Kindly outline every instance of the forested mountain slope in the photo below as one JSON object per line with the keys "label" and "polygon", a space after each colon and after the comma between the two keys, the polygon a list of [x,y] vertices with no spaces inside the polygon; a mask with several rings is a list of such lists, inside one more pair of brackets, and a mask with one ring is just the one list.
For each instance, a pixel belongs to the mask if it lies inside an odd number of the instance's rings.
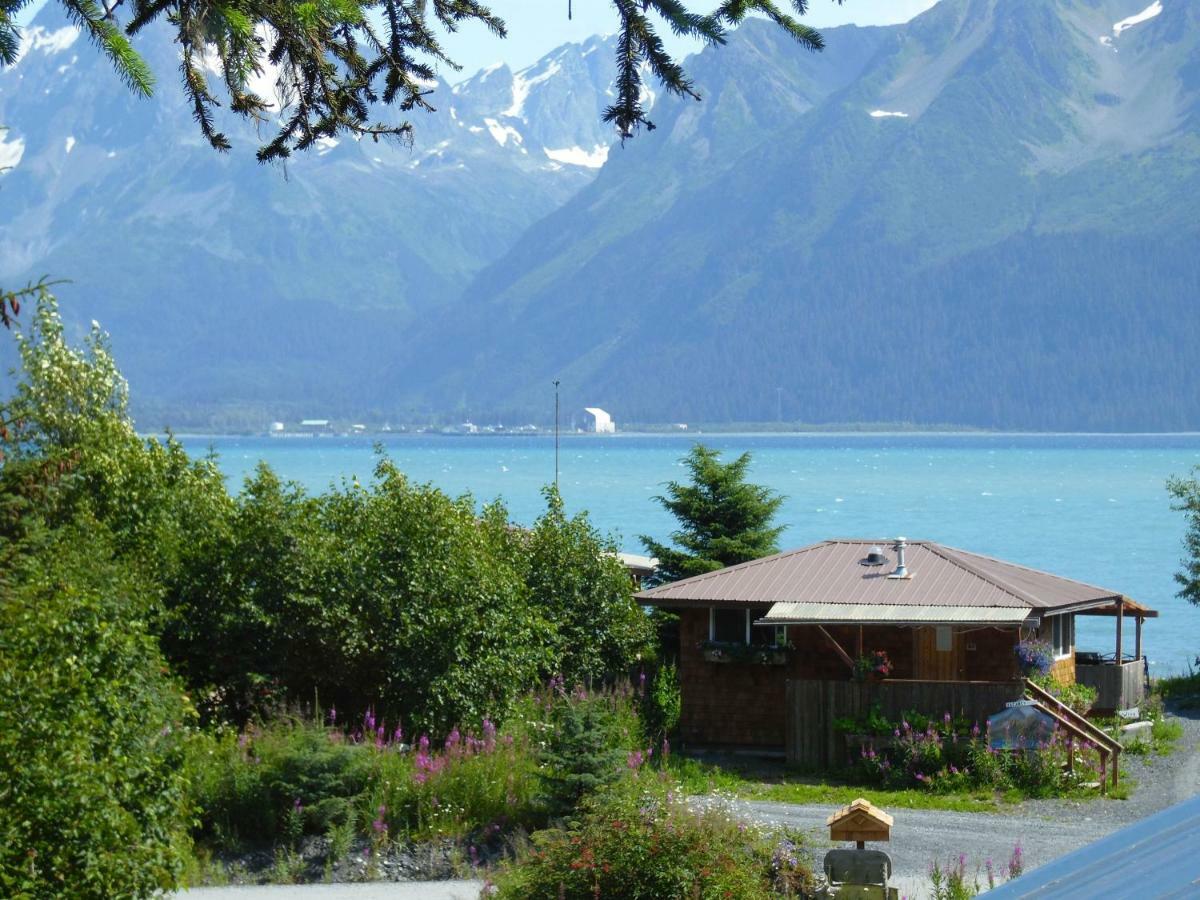
{"label": "forested mountain slope", "polygon": [[[543,406],[548,380],[560,377],[572,401],[600,405],[627,421],[751,421],[784,418],[805,421],[908,421],[1013,428],[1182,429],[1200,424],[1200,383],[1193,363],[1200,336],[1200,157],[1200,4],[1135,0],[947,0],[907,25],[864,34],[851,28],[832,31],[827,53],[802,64],[826,91],[781,77],[776,53],[754,53],[770,38],[751,22],[733,52],[704,55],[692,65],[707,98],[703,106],[663,106],[658,131],[617,151],[596,181],[529,232],[467,290],[462,314],[431,328],[423,345],[458,348],[448,364],[418,356],[414,366],[441,379],[435,403],[463,402],[502,414]],[[392,367],[381,382],[400,390],[415,368]]]}

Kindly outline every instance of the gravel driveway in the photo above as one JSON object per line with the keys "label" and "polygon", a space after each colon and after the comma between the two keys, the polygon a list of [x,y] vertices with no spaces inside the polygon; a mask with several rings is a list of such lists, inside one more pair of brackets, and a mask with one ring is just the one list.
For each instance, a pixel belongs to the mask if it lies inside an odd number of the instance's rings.
{"label": "gravel driveway", "polygon": [[[968,813],[933,810],[889,810],[896,818],[888,848],[901,889],[911,897],[927,883],[926,872],[934,858],[945,862],[965,853],[969,869],[991,857],[999,869],[1006,863],[1015,843],[1019,840],[1029,869],[1088,843],[1123,826],[1200,793],[1200,719],[1180,717],[1185,732],[1176,752],[1166,757],[1123,757],[1121,778],[1133,778],[1138,783],[1130,800],[1035,800],[1008,807],[994,813]],[[829,846],[825,822],[833,807],[739,800],[737,806],[745,817],[762,823],[784,825],[810,831],[818,847]]]}

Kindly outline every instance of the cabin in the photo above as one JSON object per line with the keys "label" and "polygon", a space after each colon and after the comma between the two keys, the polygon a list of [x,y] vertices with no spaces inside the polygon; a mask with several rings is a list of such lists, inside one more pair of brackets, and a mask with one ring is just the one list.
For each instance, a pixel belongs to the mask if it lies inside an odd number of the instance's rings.
{"label": "cabin", "polygon": [[[1026,690],[1015,651],[1020,640],[1038,637],[1053,647],[1052,677],[1064,683],[1078,681],[1098,688],[1097,712],[1136,707],[1146,687],[1141,625],[1158,614],[1115,591],[929,541],[898,540],[830,540],[639,592],[640,603],[677,612],[679,619],[678,667],[682,692],[681,739],[691,747],[752,749],[786,753],[794,761],[825,760],[805,753],[801,746],[813,733],[830,733],[835,719],[863,711],[863,703],[880,703],[886,712],[916,709],[938,716],[946,711],[983,721]],[[1113,653],[1076,651],[1075,622],[1080,615],[1110,616],[1115,622]],[[864,674],[860,660],[884,658],[887,664]],[[1124,630],[1127,618],[1133,622],[1132,648]]]}

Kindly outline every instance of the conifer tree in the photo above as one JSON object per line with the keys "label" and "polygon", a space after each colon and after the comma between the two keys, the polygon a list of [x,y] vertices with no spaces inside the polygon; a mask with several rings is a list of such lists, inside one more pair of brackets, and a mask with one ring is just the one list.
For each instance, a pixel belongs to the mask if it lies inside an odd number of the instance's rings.
{"label": "conifer tree", "polygon": [[1174,501],[1171,509],[1186,514],[1188,526],[1183,542],[1186,555],[1181,561],[1182,569],[1173,576],[1180,587],[1177,595],[1195,605],[1200,605],[1200,467],[1194,467],[1190,478],[1174,477],[1168,479],[1167,488]]}
{"label": "conifer tree", "polygon": [[745,479],[751,460],[748,451],[729,463],[721,463],[719,451],[697,443],[682,461],[691,474],[689,483],[669,482],[664,495],[653,498],[678,519],[681,528],[670,535],[677,547],[667,546],[648,536],[640,537],[647,551],[659,560],[655,578],[658,584],[702,574],[778,552],[777,540],[784,528],[771,523],[784,498],[767,487],[748,483]]}

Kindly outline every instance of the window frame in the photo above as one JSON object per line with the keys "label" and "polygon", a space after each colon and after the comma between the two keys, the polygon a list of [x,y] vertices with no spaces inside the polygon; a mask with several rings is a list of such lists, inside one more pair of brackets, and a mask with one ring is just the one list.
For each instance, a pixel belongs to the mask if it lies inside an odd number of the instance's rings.
{"label": "window frame", "polygon": [[1074,613],[1065,613],[1050,617],[1050,642],[1054,660],[1057,661],[1071,658],[1074,652],[1075,642]]}
{"label": "window frame", "polygon": [[[765,649],[783,647],[787,646],[787,625],[781,625],[773,626],[774,639],[771,643],[762,645],[754,645],[752,638],[754,626],[750,608],[740,610],[744,616],[744,632],[742,640],[738,643],[745,646],[761,646]],[[727,607],[709,607],[708,641],[712,643],[723,643],[716,640],[716,614],[719,609],[731,609]],[[735,608],[730,611],[740,611]]]}

